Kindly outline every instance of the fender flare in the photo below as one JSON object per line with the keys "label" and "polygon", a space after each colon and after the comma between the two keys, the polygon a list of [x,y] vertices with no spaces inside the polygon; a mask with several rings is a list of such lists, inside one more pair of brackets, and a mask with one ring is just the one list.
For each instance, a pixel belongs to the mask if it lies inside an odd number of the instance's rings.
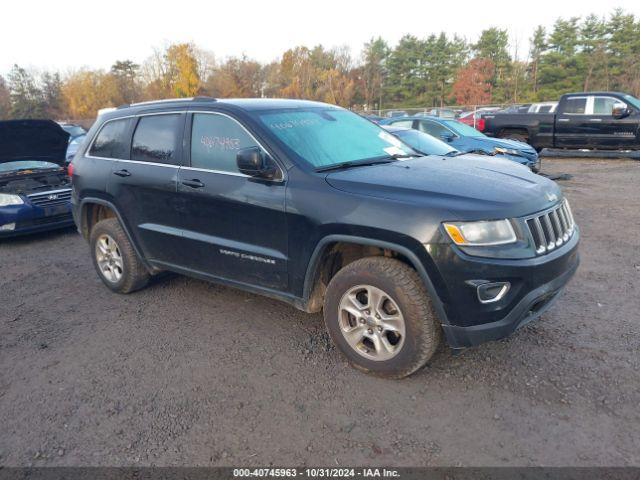
{"label": "fender flare", "polygon": [[86,197],[81,200],[79,207],[79,228],[81,232],[83,231],[86,223],[85,214],[85,208],[87,204],[97,204],[108,207],[110,209],[114,212],[121,226],[138,257],[141,262],[150,273],[159,271],[148,263],[137,244],[134,240],[121,215],[115,204],[107,200],[96,197]]}
{"label": "fender flare", "polygon": [[408,248],[398,244],[370,238],[339,234],[334,234],[323,237],[316,246],[311,256],[305,275],[303,294],[304,304],[308,303],[312,292],[311,292],[319,266],[321,256],[328,244],[334,242],[341,242],[358,244],[377,247],[394,251],[402,255],[407,258],[418,273],[430,296],[434,307],[442,325],[449,325],[450,323],[443,304],[426,269],[415,253]]}

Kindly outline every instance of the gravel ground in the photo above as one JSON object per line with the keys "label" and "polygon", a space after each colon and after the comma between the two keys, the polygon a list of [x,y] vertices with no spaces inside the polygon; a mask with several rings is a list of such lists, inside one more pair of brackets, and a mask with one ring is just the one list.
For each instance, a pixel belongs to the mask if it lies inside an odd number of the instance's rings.
{"label": "gravel ground", "polygon": [[86,465],[298,465],[481,466],[640,465],[640,361],[639,357],[640,263],[639,162],[619,160],[544,160],[546,173],[569,173],[574,177],[561,181],[582,230],[582,267],[551,311],[508,339],[471,349],[456,357],[443,348],[426,368],[402,382],[369,377],[349,367],[329,342],[320,315],[307,315],[274,300],[178,276],[163,277],[144,290],[126,297],[110,293],[98,279],[92,267],[86,243],[72,230],[0,242],[0,464],[15,466]]}

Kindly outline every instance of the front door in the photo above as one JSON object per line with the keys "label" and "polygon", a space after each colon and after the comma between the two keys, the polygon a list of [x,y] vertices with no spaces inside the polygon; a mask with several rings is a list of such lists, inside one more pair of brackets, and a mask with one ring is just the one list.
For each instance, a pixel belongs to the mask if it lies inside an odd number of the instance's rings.
{"label": "front door", "polygon": [[255,179],[240,173],[236,165],[236,156],[239,149],[257,146],[265,150],[238,121],[225,114],[210,112],[197,112],[189,115],[186,134],[190,165],[180,168],[178,175],[178,188],[185,249],[181,266],[193,272],[272,289],[283,290],[287,288],[288,236],[285,209],[285,194],[286,184],[282,170],[278,180],[268,181]]}
{"label": "front door", "polygon": [[628,116],[621,119],[613,117],[613,108],[629,108],[629,105],[617,98],[601,95],[593,96],[593,112],[589,117],[589,121],[597,126],[592,133],[590,140],[592,148],[611,149],[630,149],[637,148],[638,143],[637,138],[638,117]]}

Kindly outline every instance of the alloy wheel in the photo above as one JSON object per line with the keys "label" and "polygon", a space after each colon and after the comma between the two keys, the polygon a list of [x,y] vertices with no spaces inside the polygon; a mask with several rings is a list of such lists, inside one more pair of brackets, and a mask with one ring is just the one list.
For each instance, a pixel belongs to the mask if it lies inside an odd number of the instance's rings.
{"label": "alloy wheel", "polygon": [[343,295],[339,305],[339,323],[340,329],[345,339],[352,349],[365,358],[376,361],[383,361],[391,359],[399,353],[404,343],[406,332],[404,318],[400,309],[395,301],[389,294],[378,288],[370,285],[358,285],[350,289]]}
{"label": "alloy wheel", "polygon": [[122,277],[124,272],[123,259],[119,247],[113,238],[106,234],[102,234],[97,240],[95,248],[95,253],[98,266],[102,274],[106,280],[112,283],[118,283]]}

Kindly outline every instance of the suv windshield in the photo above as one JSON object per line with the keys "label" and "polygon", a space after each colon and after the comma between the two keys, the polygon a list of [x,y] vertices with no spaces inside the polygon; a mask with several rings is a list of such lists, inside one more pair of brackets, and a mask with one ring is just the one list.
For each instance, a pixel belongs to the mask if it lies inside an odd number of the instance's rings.
{"label": "suv windshield", "polygon": [[396,156],[416,155],[413,150],[388,132],[356,114],[343,109],[318,107],[305,109],[289,109],[258,111],[254,113],[273,135],[298,157],[317,169],[342,164],[369,160],[374,161]]}
{"label": "suv windshield", "polygon": [[464,137],[485,137],[485,135],[481,132],[472,127],[458,121],[452,120],[446,120],[441,122],[457,134]]}
{"label": "suv windshield", "polygon": [[636,108],[640,110],[640,101],[638,98],[634,97],[631,95],[624,95],[625,100],[629,103],[630,103]]}

